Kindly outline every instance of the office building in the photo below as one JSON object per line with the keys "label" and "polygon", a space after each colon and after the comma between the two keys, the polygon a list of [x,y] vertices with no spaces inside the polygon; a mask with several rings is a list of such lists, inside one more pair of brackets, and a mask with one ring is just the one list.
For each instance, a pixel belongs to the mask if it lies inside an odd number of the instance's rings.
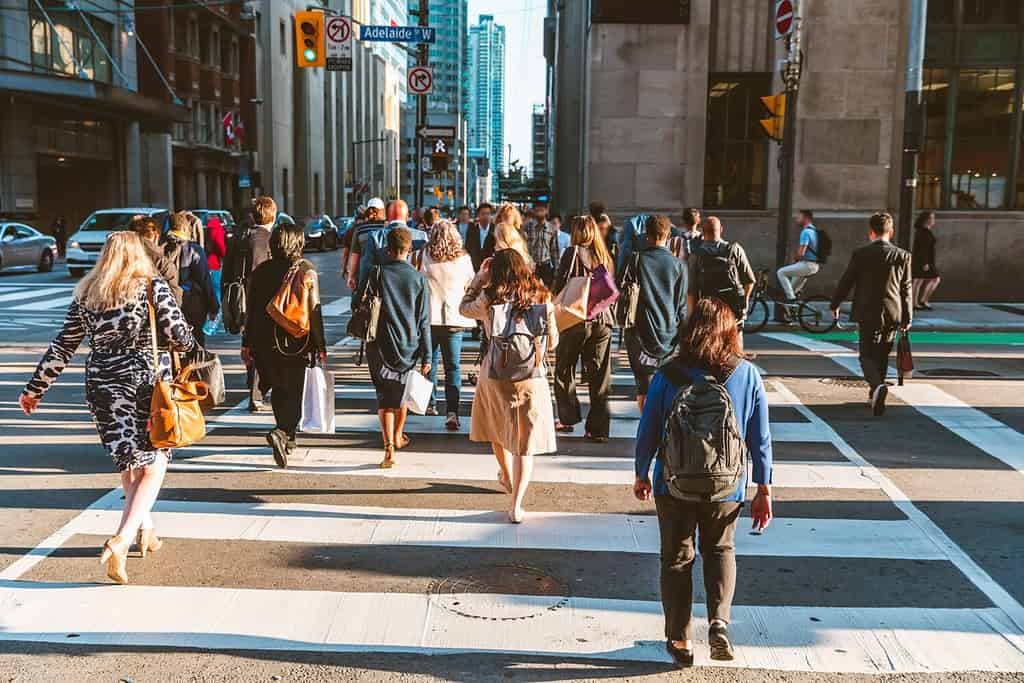
{"label": "office building", "polygon": [[546,179],[548,175],[548,119],[546,106],[542,104],[534,104],[531,116],[531,132],[532,154],[531,177],[537,179]]}
{"label": "office building", "polygon": [[[469,104],[467,112],[470,148],[483,149],[487,155],[492,173],[503,173],[506,167],[504,123],[506,52],[505,28],[495,23],[493,15],[480,15],[478,24],[470,28],[469,53]],[[497,184],[493,182],[492,187],[496,190]]]}

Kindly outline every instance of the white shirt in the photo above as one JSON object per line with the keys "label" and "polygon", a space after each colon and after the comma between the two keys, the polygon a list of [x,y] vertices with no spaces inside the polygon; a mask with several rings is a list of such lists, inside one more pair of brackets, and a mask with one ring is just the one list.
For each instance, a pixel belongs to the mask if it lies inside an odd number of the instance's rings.
{"label": "white shirt", "polygon": [[466,290],[475,277],[470,255],[464,254],[453,261],[433,262],[427,249],[423,249],[420,269],[427,277],[430,293],[430,324],[436,326],[463,328],[472,328],[476,326],[475,321],[462,315],[459,310],[461,302]]}

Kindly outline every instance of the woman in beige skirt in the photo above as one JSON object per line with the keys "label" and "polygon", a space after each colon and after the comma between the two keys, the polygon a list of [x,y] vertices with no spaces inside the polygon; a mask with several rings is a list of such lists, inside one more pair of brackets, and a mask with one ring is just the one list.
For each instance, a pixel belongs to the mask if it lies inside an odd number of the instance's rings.
{"label": "woman in beige skirt", "polygon": [[[530,378],[520,381],[491,379],[489,354],[485,354],[472,407],[470,439],[475,442],[489,442],[499,465],[498,483],[513,496],[509,517],[513,523],[522,523],[524,516],[522,504],[532,473],[534,454],[554,453],[557,449],[551,396],[543,360]],[[556,347],[558,339],[550,293],[535,276],[525,260],[515,249],[505,249],[484,263],[464,297],[460,310],[463,315],[483,322],[486,330],[491,331],[495,314],[509,303],[514,310],[525,311],[538,304],[546,306],[547,334],[542,355]]]}

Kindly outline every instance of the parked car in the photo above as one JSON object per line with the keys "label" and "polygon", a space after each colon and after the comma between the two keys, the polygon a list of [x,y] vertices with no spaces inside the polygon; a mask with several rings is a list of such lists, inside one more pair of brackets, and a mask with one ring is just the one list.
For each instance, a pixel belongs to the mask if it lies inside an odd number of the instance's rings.
{"label": "parked car", "polygon": [[47,272],[51,271],[57,256],[57,246],[55,238],[43,234],[31,227],[22,223],[0,222],[0,270],[11,267],[35,266],[39,272]]}
{"label": "parked car", "polygon": [[91,214],[81,225],[78,230],[69,237],[66,250],[66,260],[70,274],[74,277],[80,277],[94,266],[109,235],[113,232],[127,230],[132,219],[140,215],[151,217],[157,220],[166,230],[169,214],[167,209],[147,207],[145,208],[119,208],[98,210]]}
{"label": "parked car", "polygon": [[340,239],[338,229],[330,217],[323,215],[321,217],[312,219],[307,222],[305,229],[306,244],[308,248],[320,251],[325,251],[328,249],[334,250],[338,248],[340,244]]}
{"label": "parked car", "polygon": [[219,218],[224,229],[226,239],[230,240],[233,236],[237,228],[237,225],[232,214],[228,211],[222,210],[200,209],[190,209],[189,211],[198,217],[203,222],[204,228],[207,227],[207,222],[211,217],[215,217]]}
{"label": "parked car", "polygon": [[350,217],[339,216],[334,219],[334,222],[338,229],[339,241],[346,234],[348,230],[352,228],[356,220]]}

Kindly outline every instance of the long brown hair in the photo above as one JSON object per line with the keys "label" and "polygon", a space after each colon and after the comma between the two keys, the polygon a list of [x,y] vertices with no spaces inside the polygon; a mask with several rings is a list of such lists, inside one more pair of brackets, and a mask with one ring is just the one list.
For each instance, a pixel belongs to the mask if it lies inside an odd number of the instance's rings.
{"label": "long brown hair", "polygon": [[546,303],[550,298],[550,292],[533,273],[532,269],[519,252],[513,249],[507,249],[497,252],[490,263],[490,273],[491,281],[485,293],[493,304],[512,303],[514,308],[524,309],[534,304]]}
{"label": "long brown hair", "polygon": [[737,320],[731,308],[720,299],[712,297],[698,299],[695,307],[686,323],[680,338],[680,355],[686,362],[711,371],[716,374],[726,373],[738,357],[742,359],[742,351]]}
{"label": "long brown hair", "polygon": [[593,217],[587,215],[583,216],[576,216],[572,219],[571,228],[571,240],[573,245],[590,249],[599,263],[604,265],[609,272],[614,272],[614,265],[603,237],[600,233],[597,223]]}

